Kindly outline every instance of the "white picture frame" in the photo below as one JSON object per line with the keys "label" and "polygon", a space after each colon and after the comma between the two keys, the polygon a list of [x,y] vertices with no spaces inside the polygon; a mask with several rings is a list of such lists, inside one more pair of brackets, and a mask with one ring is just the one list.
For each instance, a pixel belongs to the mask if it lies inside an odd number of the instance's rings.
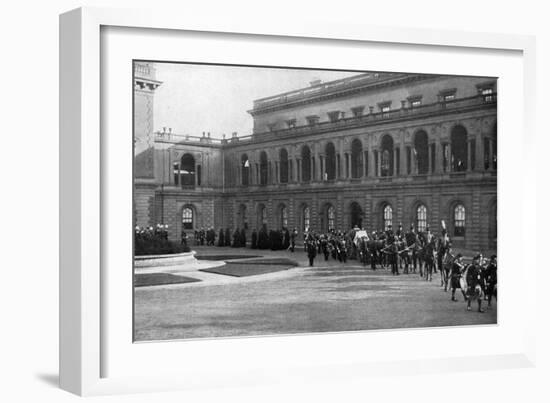
{"label": "white picture frame", "polygon": [[[105,280],[110,277],[104,271],[111,253],[124,254],[109,249],[102,232],[102,209],[108,208],[110,186],[106,179],[110,144],[100,134],[109,129],[104,125],[105,111],[102,102],[102,41],[101,31],[105,27],[152,29],[171,32],[213,33],[251,37],[256,41],[334,41],[332,45],[373,43],[381,47],[393,45],[453,50],[469,49],[479,53],[494,51],[512,52],[521,65],[521,83],[516,83],[522,102],[515,96],[513,105],[524,105],[516,115],[508,118],[522,134],[524,142],[519,161],[528,161],[534,144],[535,42],[531,36],[375,27],[306,21],[299,25],[281,25],[274,21],[249,21],[245,24],[228,19],[197,20],[191,15],[175,15],[168,12],[82,8],[60,16],[60,354],[60,384],[62,388],[80,395],[127,393],[234,385],[244,386],[272,382],[291,382],[295,379],[333,380],[351,376],[429,372],[533,366],[535,361],[535,292],[525,295],[524,312],[521,322],[502,320],[501,311],[512,309],[511,304],[502,303],[499,309],[499,326],[481,329],[492,337],[499,337],[506,332],[515,342],[486,354],[475,351],[471,354],[438,350],[431,355],[402,355],[398,350],[384,358],[358,354],[354,356],[343,350],[332,355],[329,348],[320,356],[314,345],[321,340],[325,347],[344,341],[351,344],[387,337],[384,332],[375,332],[305,336],[196,341],[179,343],[148,343],[139,349],[145,356],[162,356],[153,366],[159,370],[129,373],[122,367],[115,372],[107,368],[106,362],[123,350],[132,355],[132,345],[125,349],[111,340],[106,327],[112,327],[112,302],[108,302]],[[522,261],[522,275],[514,287],[520,287],[537,274],[534,254],[526,254]],[[529,210],[526,202],[535,188],[534,177],[522,177],[523,187],[519,214],[526,217]],[[501,235],[506,228],[499,225],[499,262],[505,271],[508,260],[512,266],[514,257],[507,253]],[[527,220],[520,220],[519,232],[523,250],[527,249]],[[505,272],[498,292],[505,302],[511,286]],[[456,328],[436,331],[457,334],[457,339],[467,339],[470,329]],[[177,350],[186,352],[186,360],[168,362],[165,355]],[[277,358],[277,347],[300,353],[283,361]],[[394,339],[406,331],[418,338],[435,330],[406,330],[392,333]],[[503,158],[499,153],[499,177],[506,172],[506,146]],[[507,93],[499,91],[499,109]],[[499,124],[499,136],[508,131]],[[499,205],[499,218],[507,207]],[[151,367],[151,362],[143,361],[143,366]],[[128,287],[133,286],[127,274]],[[204,356],[212,360],[204,364]]]}

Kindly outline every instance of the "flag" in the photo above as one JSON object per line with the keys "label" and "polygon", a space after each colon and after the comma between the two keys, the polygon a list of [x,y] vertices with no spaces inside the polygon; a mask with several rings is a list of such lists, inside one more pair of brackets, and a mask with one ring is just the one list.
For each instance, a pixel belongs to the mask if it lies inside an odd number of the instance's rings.
{"label": "flag", "polygon": [[248,168],[250,165],[248,158],[244,163],[244,167]]}

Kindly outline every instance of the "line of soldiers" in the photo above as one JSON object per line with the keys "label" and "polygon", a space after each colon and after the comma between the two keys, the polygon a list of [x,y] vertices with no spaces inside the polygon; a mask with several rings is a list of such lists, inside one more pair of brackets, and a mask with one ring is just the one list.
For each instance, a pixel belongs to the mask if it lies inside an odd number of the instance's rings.
{"label": "line of soldiers", "polygon": [[386,231],[374,231],[370,235],[365,231],[357,227],[348,232],[330,231],[326,234],[318,234],[312,231],[304,234],[304,249],[308,256],[310,266],[313,266],[316,255],[323,254],[326,262],[331,255],[336,260],[344,263],[349,259],[358,259],[364,265],[370,264],[372,269],[376,271],[377,265],[381,265],[384,269],[389,266],[393,275],[399,275],[404,266],[404,274],[415,273],[419,270],[420,277],[432,282],[433,273],[441,272],[441,285],[446,292],[450,287],[452,291],[452,300],[456,301],[455,295],[456,289],[460,289],[468,303],[468,310],[471,310],[471,301],[477,299],[479,303],[479,312],[484,312],[481,308],[481,298],[487,299],[490,308],[492,298],[496,296],[496,255],[492,256],[489,262],[480,254],[476,255],[470,265],[464,265],[460,254],[455,256],[452,252],[452,244],[443,222],[443,227],[440,238],[433,235],[427,226],[426,231],[417,233],[412,224],[407,234],[403,230],[401,224],[395,234],[390,226]]}
{"label": "line of soldiers", "polygon": [[159,239],[168,240],[168,224],[158,224],[155,226],[143,227],[137,226],[134,228],[135,238],[137,240],[144,239],[142,240]]}
{"label": "line of soldiers", "polygon": [[[220,228],[217,238],[217,244],[216,241],[216,232],[213,227],[206,230],[202,228],[194,231],[194,241],[196,246],[215,246],[216,244],[220,247],[226,246],[237,247],[246,247],[246,233],[245,229],[236,229],[232,234],[229,228],[224,229]],[[187,245],[188,241],[188,236],[186,231],[183,228],[180,235],[180,241],[182,245]]]}

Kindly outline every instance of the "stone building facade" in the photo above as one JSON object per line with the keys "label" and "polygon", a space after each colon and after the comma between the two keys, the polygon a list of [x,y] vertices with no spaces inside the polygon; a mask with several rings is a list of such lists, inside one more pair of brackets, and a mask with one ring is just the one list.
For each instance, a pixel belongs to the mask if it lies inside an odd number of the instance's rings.
{"label": "stone building facade", "polygon": [[[136,225],[168,224],[170,237],[177,240],[182,229],[191,230],[201,228],[246,228],[248,232],[265,224],[269,229],[296,228],[301,233],[309,229],[325,231],[331,228],[345,230],[357,225],[371,231],[401,225],[406,229],[413,223],[420,231],[428,227],[438,233],[443,219],[456,246],[477,249],[496,249],[497,178],[496,173],[497,127],[496,78],[390,73],[366,73],[332,82],[312,82],[309,87],[255,101],[249,112],[254,120],[253,134],[213,140],[207,132],[198,137],[177,135],[167,131],[138,133],[138,128],[153,126],[141,120],[150,118],[136,95],[135,116],[136,139],[148,137],[148,148],[153,156],[152,170],[148,168],[150,160],[136,153],[135,206]],[[136,94],[145,90],[136,83]],[[146,90],[151,99],[154,87]],[[136,176],[144,170],[149,176]]]}

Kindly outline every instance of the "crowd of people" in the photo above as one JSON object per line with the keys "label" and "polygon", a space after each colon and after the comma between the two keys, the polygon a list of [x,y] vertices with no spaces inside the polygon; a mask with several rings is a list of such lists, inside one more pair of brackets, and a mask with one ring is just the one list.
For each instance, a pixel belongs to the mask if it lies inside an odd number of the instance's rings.
{"label": "crowd of people", "polygon": [[[392,275],[419,273],[420,278],[431,282],[435,273],[440,273],[441,285],[445,291],[451,290],[451,301],[457,301],[456,291],[460,290],[470,311],[472,301],[478,301],[478,311],[483,312],[481,300],[487,300],[489,308],[496,295],[497,285],[497,265],[496,254],[486,260],[480,252],[472,258],[471,263],[465,263],[463,255],[453,253],[451,240],[443,223],[440,237],[433,234],[428,226],[424,231],[416,231],[413,224],[406,233],[400,224],[395,233],[390,226],[385,230],[374,231],[369,233],[363,229],[356,227],[348,231],[339,231],[332,229],[325,233],[320,233],[312,230],[304,232],[303,247],[308,257],[310,266],[314,265],[315,258],[319,255],[326,261],[330,259],[345,263],[349,260],[356,260],[365,266],[370,265],[372,270],[390,268]],[[249,246],[253,249],[263,249],[295,251],[298,234],[297,229],[268,230],[264,225],[259,231],[253,230],[248,245],[245,228],[232,230],[228,228],[218,230],[218,236],[213,228],[206,230],[202,229],[194,231],[194,241],[196,245],[243,247]],[[187,233],[182,229],[181,243],[187,245]]]}

